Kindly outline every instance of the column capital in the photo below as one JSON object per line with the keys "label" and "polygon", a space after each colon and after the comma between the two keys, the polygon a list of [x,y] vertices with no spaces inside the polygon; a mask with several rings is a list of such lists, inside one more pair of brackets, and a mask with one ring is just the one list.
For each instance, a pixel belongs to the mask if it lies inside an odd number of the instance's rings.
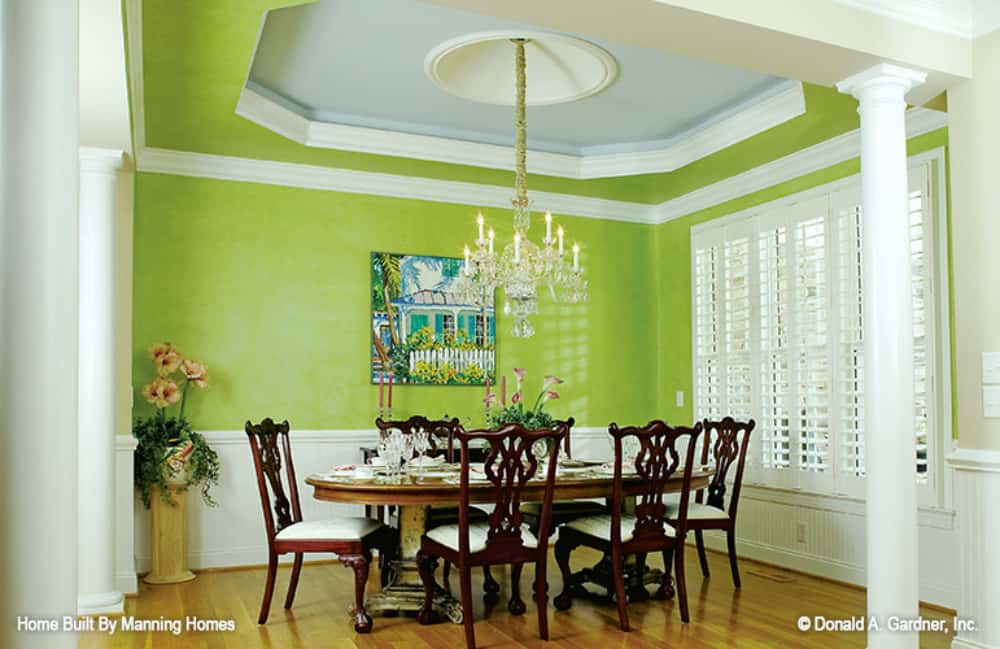
{"label": "column capital", "polygon": [[113,174],[123,167],[124,160],[124,152],[117,149],[108,149],[95,147],[81,146],[79,150],[80,168],[82,172],[104,173]]}
{"label": "column capital", "polygon": [[901,99],[913,87],[923,84],[926,79],[926,73],[887,63],[880,63],[840,81],[836,85],[839,92],[852,95],[860,101],[865,91],[879,89],[898,90]]}

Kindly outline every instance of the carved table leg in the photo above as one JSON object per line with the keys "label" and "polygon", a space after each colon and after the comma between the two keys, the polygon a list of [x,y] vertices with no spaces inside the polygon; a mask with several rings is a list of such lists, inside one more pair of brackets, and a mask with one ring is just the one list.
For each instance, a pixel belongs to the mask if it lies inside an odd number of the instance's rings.
{"label": "carved table leg", "polygon": [[[424,598],[424,591],[416,560],[417,553],[420,547],[420,539],[426,529],[426,507],[422,505],[407,505],[399,508],[400,547],[395,560],[389,562],[388,569],[390,573],[385,587],[379,592],[373,593],[369,596],[366,607],[369,614],[389,616],[403,612],[415,614],[421,610]],[[457,624],[463,623],[463,614],[461,604],[443,589],[435,584],[435,594],[433,600],[434,614],[441,618],[446,618]]]}

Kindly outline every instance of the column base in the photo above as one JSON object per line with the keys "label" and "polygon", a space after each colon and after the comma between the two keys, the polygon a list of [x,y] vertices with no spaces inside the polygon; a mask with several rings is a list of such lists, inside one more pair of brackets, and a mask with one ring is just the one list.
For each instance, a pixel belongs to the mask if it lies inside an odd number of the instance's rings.
{"label": "column base", "polygon": [[121,592],[114,591],[110,592],[84,595],[78,595],[78,604],[77,609],[78,615],[88,615],[114,613],[122,613],[124,610],[124,596]]}

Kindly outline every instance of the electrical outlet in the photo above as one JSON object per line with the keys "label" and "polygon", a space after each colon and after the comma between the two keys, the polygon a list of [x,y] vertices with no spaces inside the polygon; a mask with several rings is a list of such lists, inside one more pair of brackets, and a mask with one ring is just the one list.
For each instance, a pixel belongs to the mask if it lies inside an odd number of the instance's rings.
{"label": "electrical outlet", "polygon": [[796,538],[797,542],[802,543],[807,543],[807,527],[805,522],[798,522],[796,528]]}
{"label": "electrical outlet", "polygon": [[1000,384],[1000,352],[982,352],[982,383],[985,385],[995,385]]}
{"label": "electrical outlet", "polygon": [[983,416],[986,418],[1000,418],[1000,386],[985,386],[982,388],[983,394]]}
{"label": "electrical outlet", "polygon": [[684,391],[676,391],[676,407],[684,407]]}

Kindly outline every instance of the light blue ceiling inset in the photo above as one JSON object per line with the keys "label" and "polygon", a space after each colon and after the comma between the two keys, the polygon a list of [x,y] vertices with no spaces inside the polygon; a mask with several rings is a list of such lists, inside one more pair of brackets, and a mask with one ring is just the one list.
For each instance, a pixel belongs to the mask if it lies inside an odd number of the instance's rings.
{"label": "light blue ceiling inset", "polygon": [[[322,0],[318,2],[269,12],[251,68],[248,87],[312,120],[509,146],[513,141],[513,115],[510,107],[479,104],[453,96],[436,87],[423,73],[426,53],[443,41],[474,32],[508,29],[547,31],[537,27],[410,0]],[[528,108],[529,147],[534,150],[571,154],[648,151],[761,95],[774,91],[785,79],[662,52],[588,38],[610,52],[620,65],[619,78],[602,93],[573,103]]]}

